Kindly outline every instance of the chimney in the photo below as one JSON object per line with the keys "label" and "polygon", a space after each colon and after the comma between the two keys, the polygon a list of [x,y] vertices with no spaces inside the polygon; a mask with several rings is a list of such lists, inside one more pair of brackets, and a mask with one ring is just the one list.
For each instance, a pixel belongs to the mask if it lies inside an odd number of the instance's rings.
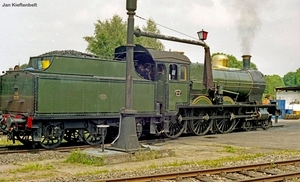
{"label": "chimney", "polygon": [[242,56],[243,60],[243,70],[249,70],[250,68],[250,63],[251,55],[244,55]]}

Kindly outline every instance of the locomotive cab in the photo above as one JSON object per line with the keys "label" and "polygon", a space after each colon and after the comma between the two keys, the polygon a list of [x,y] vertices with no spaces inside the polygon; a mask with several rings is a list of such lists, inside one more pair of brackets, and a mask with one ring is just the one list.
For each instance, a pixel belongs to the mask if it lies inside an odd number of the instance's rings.
{"label": "locomotive cab", "polygon": [[[151,49],[147,49],[140,45],[136,45],[134,48],[134,66],[135,72],[139,76],[135,78],[144,78],[140,72],[140,66],[141,64],[144,68],[148,66],[151,67],[150,72],[152,78],[145,79],[155,82],[155,90],[154,88],[155,96],[155,105],[160,105],[160,109],[155,110],[160,110],[159,113],[168,113],[176,112],[178,104],[187,103],[189,102],[189,80],[188,75],[189,65],[191,64],[190,60],[186,56],[179,52],[162,51],[158,50]],[[126,46],[121,46],[115,49],[115,59],[122,61],[126,59]]]}

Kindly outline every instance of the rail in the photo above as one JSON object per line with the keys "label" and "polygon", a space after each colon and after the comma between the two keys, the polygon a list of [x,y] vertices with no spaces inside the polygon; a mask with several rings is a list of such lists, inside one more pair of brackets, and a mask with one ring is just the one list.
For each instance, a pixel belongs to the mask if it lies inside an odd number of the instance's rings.
{"label": "rail", "polygon": [[[151,181],[162,180],[173,180],[187,178],[194,178],[200,181],[209,181],[206,176],[214,175],[218,175],[226,178],[228,173],[237,173],[245,175],[244,179],[235,179],[235,181],[249,182],[258,181],[278,181],[292,179],[296,178],[300,178],[300,169],[299,171],[283,174],[277,174],[273,172],[269,172],[266,169],[274,168],[278,166],[282,166],[299,165],[300,163],[300,159],[296,159],[294,160],[272,162],[256,164],[245,165],[241,166],[225,167],[220,168],[206,169],[190,171],[162,174],[152,175],[121,178],[111,179],[105,179],[94,181],[97,182],[122,182],[120,181],[133,182]],[[253,171],[262,172],[266,174],[266,175],[262,177],[256,176],[247,175],[247,171]]]}

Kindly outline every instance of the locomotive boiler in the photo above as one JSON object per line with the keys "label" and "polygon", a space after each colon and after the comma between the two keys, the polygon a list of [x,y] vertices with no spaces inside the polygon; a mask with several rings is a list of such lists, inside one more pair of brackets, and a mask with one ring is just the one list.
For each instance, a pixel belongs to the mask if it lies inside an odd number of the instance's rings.
{"label": "locomotive boiler", "polygon": [[[126,49],[124,45],[115,49],[114,59],[105,59],[89,54],[72,51],[54,51],[31,58],[26,69],[8,71],[1,76],[0,93],[1,119],[0,128],[7,136],[9,140],[18,140],[26,145],[33,146],[39,145],[49,149],[59,146],[63,141],[72,142],[83,141],[91,145],[100,144],[103,136],[113,139],[117,136],[120,119],[120,112],[125,104],[125,71]],[[244,56],[244,69],[238,69],[228,68],[226,57],[219,55],[212,60],[213,87],[207,88],[203,87],[203,73],[205,69],[204,64],[192,63],[183,53],[147,49],[140,45],[136,45],[134,49],[133,90],[133,109],[138,112],[134,115],[136,123],[136,130],[138,137],[149,135],[164,135],[171,138],[176,138],[185,133],[191,133],[195,135],[204,135],[209,132],[216,133],[227,133],[237,129],[250,130],[257,127],[267,129],[272,125],[271,116],[277,114],[276,104],[262,105],[260,101],[266,85],[263,73],[250,69],[250,56]],[[110,126],[104,133],[97,126],[103,124]]]}

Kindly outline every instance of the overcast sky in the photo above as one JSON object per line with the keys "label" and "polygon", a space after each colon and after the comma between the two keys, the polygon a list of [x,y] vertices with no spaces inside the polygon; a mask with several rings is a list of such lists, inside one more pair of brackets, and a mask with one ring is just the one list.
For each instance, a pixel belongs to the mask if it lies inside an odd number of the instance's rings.
{"label": "overcast sky", "polygon": [[[211,49],[211,53],[220,52],[233,55],[240,61],[243,54],[253,55],[251,61],[255,63],[260,71],[267,75],[277,74],[282,77],[290,71],[295,72],[300,66],[300,0],[294,0],[178,0],[138,0],[136,14],[147,19],[152,18],[156,23],[177,31],[177,32],[158,26],[162,34],[188,39],[197,38],[196,32],[203,29],[209,32],[207,43]],[[29,57],[38,55],[54,50],[74,50],[86,52],[87,43],[83,40],[83,36],[91,36],[94,32],[94,24],[98,20],[104,20],[109,19],[116,14],[122,17],[127,22],[126,0],[42,0],[24,0],[20,1],[2,0],[0,8],[0,71],[6,70],[14,65],[28,63]],[[191,45],[167,41],[162,41],[167,50],[182,51],[189,57],[192,62],[203,62],[203,48]],[[25,3],[37,3],[37,7],[3,7],[3,2],[7,5],[20,2]],[[135,25],[142,27],[147,22],[135,17]]]}

